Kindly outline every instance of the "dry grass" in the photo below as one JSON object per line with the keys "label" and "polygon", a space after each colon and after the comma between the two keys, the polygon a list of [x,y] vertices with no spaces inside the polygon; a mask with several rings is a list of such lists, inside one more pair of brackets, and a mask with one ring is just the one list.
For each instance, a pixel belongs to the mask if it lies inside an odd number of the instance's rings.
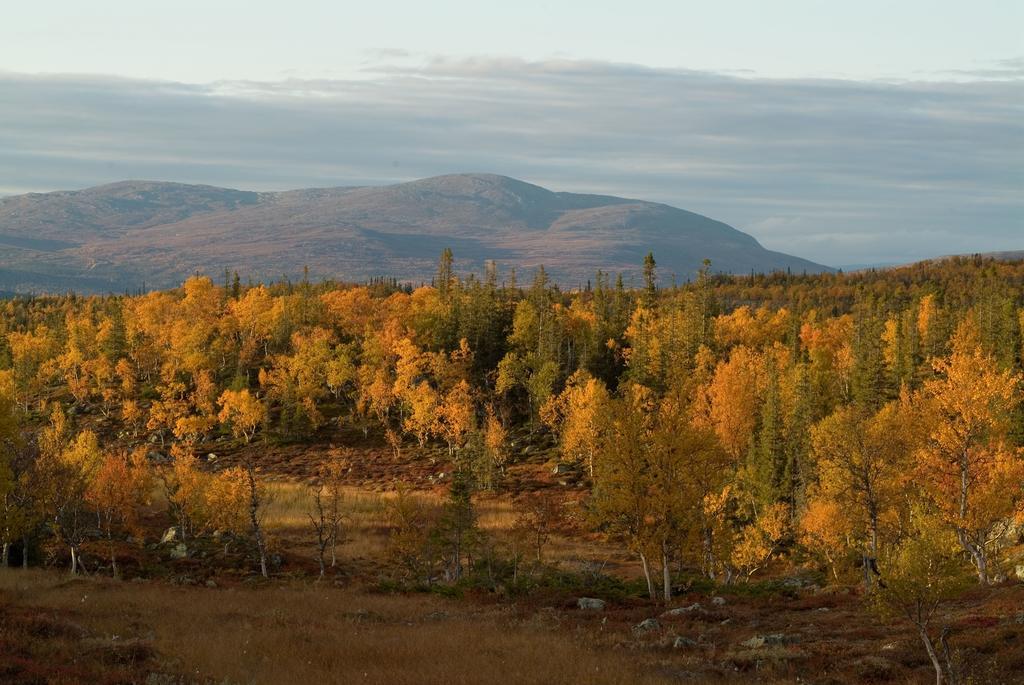
{"label": "dry grass", "polygon": [[157,653],[154,670],[188,676],[191,680],[236,683],[446,683],[652,683],[668,681],[640,670],[624,653],[600,653],[541,622],[522,622],[507,608],[481,607],[424,596],[385,596],[327,587],[281,586],[241,589],[180,588],[154,584],[119,583],[101,579],[73,580],[48,572],[0,572],[0,594],[15,607],[33,607],[66,613],[91,633],[112,641],[142,640]]}
{"label": "dry grass", "polygon": [[[346,541],[343,548],[345,557],[359,561],[379,559],[385,556],[388,542],[388,506],[397,496],[396,491],[371,491],[355,486],[348,486],[344,488],[343,509],[345,516]],[[293,481],[277,480],[267,484],[269,497],[264,520],[268,530],[287,549],[299,555],[312,555],[312,536],[308,514],[312,509],[311,493],[305,485]],[[624,555],[621,548],[596,537],[563,531],[552,533],[544,549],[545,562],[571,567],[603,568],[608,571],[624,570],[632,576],[637,572],[635,560]],[[521,510],[510,495],[486,495],[476,499],[474,505],[478,526],[499,542],[507,541]],[[443,502],[445,493],[435,490],[416,490],[407,495],[425,506],[438,508]]]}

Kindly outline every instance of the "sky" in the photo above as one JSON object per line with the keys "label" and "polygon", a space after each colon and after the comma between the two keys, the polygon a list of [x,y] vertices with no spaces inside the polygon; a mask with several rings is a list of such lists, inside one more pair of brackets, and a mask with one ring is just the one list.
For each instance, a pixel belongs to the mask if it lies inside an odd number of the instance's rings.
{"label": "sky", "polygon": [[0,26],[0,195],[85,187],[127,178],[196,182],[250,189],[388,183],[461,170],[504,173],[557,190],[607,193],[665,202],[720,219],[756,236],[765,246],[833,265],[908,261],[942,254],[1024,248],[1024,3],[1014,0],[851,2],[798,0],[696,2],[464,1],[344,3],[297,0],[279,3],[216,0],[157,2],[7,2]]}

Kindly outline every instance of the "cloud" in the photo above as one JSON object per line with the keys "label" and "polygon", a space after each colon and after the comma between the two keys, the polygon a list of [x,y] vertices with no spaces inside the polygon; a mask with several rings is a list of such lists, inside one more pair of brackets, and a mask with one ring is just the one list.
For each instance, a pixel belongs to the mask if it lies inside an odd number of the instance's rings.
{"label": "cloud", "polygon": [[[828,263],[903,261],[934,254],[1024,248],[1024,82],[1020,79],[892,83],[831,80],[781,80],[588,61],[427,58],[382,50],[356,79],[186,84],[99,77],[0,74],[0,193],[82,187],[127,178],[174,180],[256,189],[385,183],[459,171],[490,171],[518,177],[558,190],[609,193],[665,202],[717,218],[755,235],[768,247]],[[1021,65],[1010,60],[999,68],[1012,75]]]}

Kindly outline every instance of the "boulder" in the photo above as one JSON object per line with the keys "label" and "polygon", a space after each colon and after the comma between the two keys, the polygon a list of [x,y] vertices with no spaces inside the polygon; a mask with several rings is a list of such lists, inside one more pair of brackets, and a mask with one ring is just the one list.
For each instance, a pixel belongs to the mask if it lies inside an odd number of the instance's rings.
{"label": "boulder", "polygon": [[218,456],[214,453],[210,453],[205,456],[207,457],[206,458],[207,462],[211,463],[215,462],[218,458]]}
{"label": "boulder", "polygon": [[170,555],[171,559],[183,559],[187,558],[189,553],[187,547],[184,543],[179,543],[170,549]]}
{"label": "boulder", "polygon": [[721,596],[714,596],[711,601],[714,606],[724,606],[726,603],[726,599]]}
{"label": "boulder", "polygon": [[577,601],[578,608],[583,610],[600,611],[604,609],[606,605],[606,601],[596,598],[581,597]]}
{"label": "boulder", "polygon": [[673,649],[682,649],[695,647],[699,644],[696,641],[686,637],[680,636],[675,638],[673,645]]}
{"label": "boulder", "polygon": [[659,630],[661,627],[657,619],[653,618],[649,618],[632,627],[634,635],[639,636],[650,632]]}
{"label": "boulder", "polygon": [[758,635],[739,643],[744,647],[751,649],[758,649],[766,646],[787,644],[786,643],[794,641],[781,633],[773,633],[775,634]]}
{"label": "boulder", "polygon": [[802,589],[807,588],[814,584],[813,581],[803,577],[795,576],[787,578],[782,581],[782,586],[788,589]]}
{"label": "boulder", "polygon": [[571,473],[574,471],[572,465],[564,463],[557,463],[552,469],[552,474],[557,475],[563,475]]}
{"label": "boulder", "polygon": [[694,603],[694,604],[669,610],[660,615],[663,617],[674,617],[703,611],[702,605],[699,603]]}
{"label": "boulder", "polygon": [[169,544],[178,541],[180,537],[180,529],[177,527],[170,527],[165,532],[160,540],[160,544]]}

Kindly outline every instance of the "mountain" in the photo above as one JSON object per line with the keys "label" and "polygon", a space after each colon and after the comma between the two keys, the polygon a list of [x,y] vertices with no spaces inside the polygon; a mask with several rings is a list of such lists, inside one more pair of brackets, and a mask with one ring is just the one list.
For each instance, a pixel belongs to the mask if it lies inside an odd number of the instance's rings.
{"label": "mountain", "polygon": [[172,286],[196,271],[218,276],[227,269],[256,280],[298,275],[306,265],[312,276],[356,281],[379,275],[429,282],[442,248],[452,248],[459,272],[480,272],[486,260],[495,259],[503,270],[515,266],[521,274],[543,264],[555,280],[571,287],[592,277],[596,269],[637,275],[644,255],[653,250],[664,282],[691,277],[707,257],[714,271],[742,273],[784,270],[815,272],[830,271],[828,267],[764,248],[752,237],[719,221],[667,205],[608,196],[554,192],[519,180],[490,174],[457,174],[380,187],[344,187],[272,192],[250,192],[205,186],[158,182],[128,181],[83,190],[27,194],[0,199],[0,289],[24,291],[75,290],[89,292]]}

